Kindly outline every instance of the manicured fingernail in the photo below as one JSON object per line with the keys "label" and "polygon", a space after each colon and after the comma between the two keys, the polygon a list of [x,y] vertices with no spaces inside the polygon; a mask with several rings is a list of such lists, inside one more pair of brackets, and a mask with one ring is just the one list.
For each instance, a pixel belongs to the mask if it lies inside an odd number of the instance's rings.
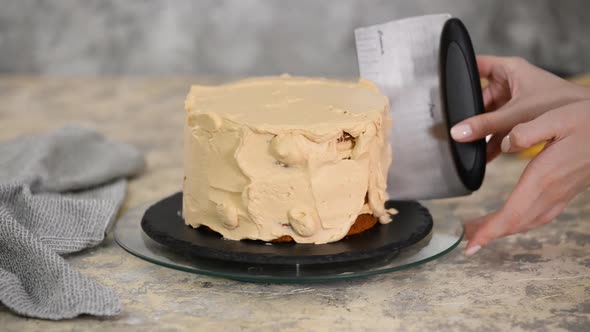
{"label": "manicured fingernail", "polygon": [[504,137],[501,143],[501,148],[502,152],[506,153],[507,152],[510,150],[511,144],[510,139],[510,135],[508,135]]}
{"label": "manicured fingernail", "polygon": [[453,139],[457,140],[467,138],[471,136],[472,134],[472,129],[470,125],[466,124],[460,124],[462,125],[457,125],[452,128],[450,132]]}
{"label": "manicured fingernail", "polygon": [[476,245],[469,248],[465,251],[465,253],[467,256],[471,256],[478,252],[481,248],[481,246],[480,245]]}

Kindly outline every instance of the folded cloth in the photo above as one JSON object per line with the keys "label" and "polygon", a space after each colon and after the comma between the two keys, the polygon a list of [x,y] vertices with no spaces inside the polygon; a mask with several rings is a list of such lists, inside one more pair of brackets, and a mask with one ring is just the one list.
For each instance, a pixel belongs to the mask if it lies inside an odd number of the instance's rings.
{"label": "folded cloth", "polygon": [[16,313],[26,316],[54,320],[76,317],[81,314],[101,316],[112,316],[120,312],[120,302],[115,292],[74,270],[61,255],[76,252],[99,244],[105,237],[106,232],[113,221],[124,198],[126,190],[126,178],[140,172],[144,166],[143,155],[132,146],[109,141],[95,131],[74,127],[65,127],[53,133],[19,139],[0,144],[0,302]]}

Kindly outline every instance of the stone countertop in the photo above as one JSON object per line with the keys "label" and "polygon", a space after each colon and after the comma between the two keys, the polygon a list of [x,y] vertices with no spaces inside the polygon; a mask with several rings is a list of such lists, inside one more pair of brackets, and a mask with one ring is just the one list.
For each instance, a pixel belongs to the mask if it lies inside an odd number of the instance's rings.
{"label": "stone countertop", "polygon": [[[275,285],[246,283],[191,274],[154,265],[126,253],[109,237],[98,247],[67,257],[75,268],[117,291],[122,300],[123,312],[116,318],[100,319],[87,316],[65,321],[55,322],[18,317],[0,305],[0,325],[4,331],[125,330],[220,330],[235,331],[282,330],[286,331],[331,330],[347,331],[366,330],[438,331],[451,330],[482,331],[510,330],[561,331],[589,331],[590,326],[590,196],[587,192],[575,199],[553,223],[530,232],[498,240],[470,259],[461,254],[464,244],[442,258],[415,268],[394,273],[335,283],[302,285]],[[23,135],[51,130],[73,123],[95,128],[111,138],[136,145],[146,153],[147,169],[130,183],[124,210],[154,201],[180,190],[182,173],[182,150],[183,100],[193,80],[189,78],[97,79],[2,77],[0,81],[0,141]],[[499,208],[526,165],[526,160],[515,157],[502,157],[489,166],[483,188],[472,196],[426,202],[430,208],[449,212],[460,218],[478,215]]]}

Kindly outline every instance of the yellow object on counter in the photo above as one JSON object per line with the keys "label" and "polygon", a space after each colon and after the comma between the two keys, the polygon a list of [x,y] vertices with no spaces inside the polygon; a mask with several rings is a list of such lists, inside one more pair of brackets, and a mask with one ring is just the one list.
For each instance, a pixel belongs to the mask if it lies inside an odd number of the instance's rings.
{"label": "yellow object on counter", "polygon": [[586,86],[590,86],[590,74],[586,74],[584,75],[576,76],[572,78],[571,77],[571,81],[577,84],[578,84]]}
{"label": "yellow object on counter", "polygon": [[538,144],[533,146],[518,153],[517,155],[522,158],[528,159],[532,159],[542,151],[545,145],[545,143],[540,143]]}

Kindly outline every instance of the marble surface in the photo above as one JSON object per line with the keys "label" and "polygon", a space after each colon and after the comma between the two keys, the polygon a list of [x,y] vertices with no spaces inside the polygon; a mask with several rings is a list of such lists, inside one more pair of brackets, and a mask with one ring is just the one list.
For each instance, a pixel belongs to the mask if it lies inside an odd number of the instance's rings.
{"label": "marble surface", "polygon": [[572,74],[590,70],[590,45],[585,38],[589,28],[588,17],[590,2],[586,0],[528,0],[524,1],[502,0],[386,0],[309,0],[287,1],[263,0],[178,0],[172,1],[150,0],[88,0],[84,1],[70,0],[0,0],[0,73],[33,73],[47,75],[111,75],[182,74],[232,76],[288,73],[311,75],[356,75],[357,64],[353,28],[411,16],[447,12],[462,19],[468,27],[477,53],[523,56],[536,64],[558,71]]}
{"label": "marble surface", "polygon": [[[123,311],[120,316],[107,319],[84,317],[58,322],[21,318],[0,306],[0,330],[7,331],[147,330],[175,331],[188,330],[261,331],[365,330],[436,331],[456,330],[471,331],[589,331],[590,326],[590,196],[586,193],[577,197],[554,223],[536,230],[497,241],[470,259],[461,253],[464,244],[444,257],[416,268],[395,273],[336,283],[303,285],[276,285],[245,283],[190,274],[154,265],[129,255],[115,244],[111,236],[98,247],[67,257],[76,269],[115,289],[122,299]],[[93,127],[112,138],[135,144],[146,153],[148,166],[145,172],[131,181],[124,207],[126,211],[179,190],[182,176],[182,142],[183,100],[193,79],[43,79],[28,77],[2,77],[0,81],[0,140],[53,129],[72,123]],[[433,211],[443,211],[462,218],[478,215],[499,208],[527,162],[513,157],[503,157],[490,165],[483,188],[472,196],[426,202]]]}

